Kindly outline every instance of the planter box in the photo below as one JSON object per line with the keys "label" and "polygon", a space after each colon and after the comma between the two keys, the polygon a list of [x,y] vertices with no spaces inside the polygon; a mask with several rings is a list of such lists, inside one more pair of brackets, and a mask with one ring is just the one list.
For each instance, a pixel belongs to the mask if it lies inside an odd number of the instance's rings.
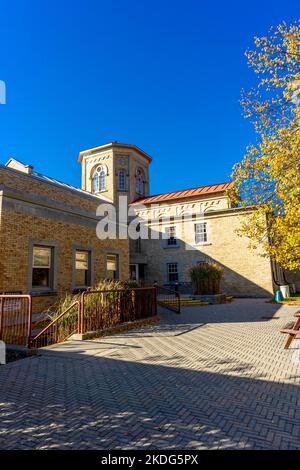
{"label": "planter box", "polygon": [[196,280],[198,281],[193,282],[193,291],[197,293],[196,295],[215,295],[219,293],[220,289],[220,280],[202,279]]}

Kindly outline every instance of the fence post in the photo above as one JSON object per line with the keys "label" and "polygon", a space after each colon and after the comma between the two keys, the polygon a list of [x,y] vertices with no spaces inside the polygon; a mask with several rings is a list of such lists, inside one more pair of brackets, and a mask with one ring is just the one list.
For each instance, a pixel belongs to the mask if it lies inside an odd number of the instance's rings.
{"label": "fence post", "polygon": [[154,311],[156,317],[158,313],[157,299],[158,295],[158,282],[156,281],[155,280],[153,284],[154,296]]}
{"label": "fence post", "polygon": [[3,306],[4,300],[2,296],[0,299],[0,340],[2,339],[3,329]]}
{"label": "fence post", "polygon": [[180,299],[179,284],[177,281],[175,284],[175,296],[178,300],[178,313],[181,313],[181,303]]}
{"label": "fence post", "polygon": [[30,348],[31,346],[32,327],[32,297],[30,294],[28,297],[28,319],[27,338],[27,347]]}
{"label": "fence post", "polygon": [[153,287],[153,291],[154,307],[154,314],[156,317],[158,313],[157,304],[157,287],[155,286]]}
{"label": "fence post", "polygon": [[83,323],[84,305],[84,293],[83,291],[78,302],[78,334],[82,334],[83,330]]}

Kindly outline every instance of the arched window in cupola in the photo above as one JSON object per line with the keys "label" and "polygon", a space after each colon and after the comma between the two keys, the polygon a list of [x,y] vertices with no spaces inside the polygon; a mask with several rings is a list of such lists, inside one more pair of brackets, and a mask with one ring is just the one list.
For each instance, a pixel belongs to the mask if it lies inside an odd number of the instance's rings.
{"label": "arched window in cupola", "polygon": [[145,191],[144,185],[145,181],[144,173],[142,169],[140,168],[139,167],[136,171],[136,193],[140,195],[144,195]]}
{"label": "arched window in cupola", "polygon": [[107,170],[105,166],[101,165],[95,169],[95,170],[93,174],[92,181],[92,188],[94,193],[96,193],[101,192],[106,190],[106,182]]}

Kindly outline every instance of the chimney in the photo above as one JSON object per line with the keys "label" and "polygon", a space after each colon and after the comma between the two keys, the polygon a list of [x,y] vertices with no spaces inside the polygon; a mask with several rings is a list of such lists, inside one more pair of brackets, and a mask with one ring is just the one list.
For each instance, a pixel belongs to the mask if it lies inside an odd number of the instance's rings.
{"label": "chimney", "polygon": [[33,173],[33,166],[24,164],[13,158],[11,158],[6,164],[5,166],[9,168],[11,168],[15,170],[20,171],[29,175]]}

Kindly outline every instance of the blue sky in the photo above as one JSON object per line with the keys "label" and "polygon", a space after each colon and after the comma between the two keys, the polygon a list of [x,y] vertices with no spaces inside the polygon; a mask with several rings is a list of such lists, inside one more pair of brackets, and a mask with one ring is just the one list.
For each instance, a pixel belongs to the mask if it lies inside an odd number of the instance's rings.
{"label": "blue sky", "polygon": [[80,186],[80,168],[76,158],[79,151],[114,140],[138,145],[153,157],[151,172],[151,194],[228,180],[233,164],[242,157],[246,145],[255,139],[251,125],[242,117],[239,101],[241,87],[248,88],[256,84],[253,75],[247,68],[244,50],[253,44],[253,36],[266,34],[271,25],[276,25],[284,19],[289,22],[299,17],[299,1],[240,1],[161,0],[72,0],[25,0],[0,0],[1,12],[0,43],[0,79],[7,83],[7,105],[0,105],[0,162],[4,163],[11,156],[34,166],[36,170],[75,185]]}

